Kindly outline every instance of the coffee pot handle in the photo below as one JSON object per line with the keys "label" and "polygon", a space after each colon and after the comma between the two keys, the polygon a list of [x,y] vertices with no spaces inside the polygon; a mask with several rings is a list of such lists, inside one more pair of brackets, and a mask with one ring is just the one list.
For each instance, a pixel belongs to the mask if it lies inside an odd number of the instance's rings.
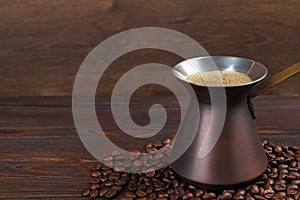
{"label": "coffee pot handle", "polygon": [[253,88],[251,93],[250,94],[247,99],[247,103],[252,117],[254,119],[256,118],[255,114],[255,110],[252,103],[251,99],[257,96],[266,91],[274,86],[291,77],[295,75],[300,72],[300,62],[297,63],[283,70],[271,77],[266,79],[263,81],[259,83]]}
{"label": "coffee pot handle", "polygon": [[287,79],[300,72],[300,62],[297,63],[283,70],[271,77],[266,79],[259,83],[253,88],[251,93],[250,94],[250,98],[256,97],[257,96],[271,88],[276,85]]}

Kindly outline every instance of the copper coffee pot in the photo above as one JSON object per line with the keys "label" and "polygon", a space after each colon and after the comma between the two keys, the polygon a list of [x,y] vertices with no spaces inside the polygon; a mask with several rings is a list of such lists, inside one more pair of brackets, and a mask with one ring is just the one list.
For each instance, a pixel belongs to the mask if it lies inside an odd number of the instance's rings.
{"label": "copper coffee pot", "polygon": [[[300,62],[279,73],[270,79],[262,80],[267,76],[268,70],[263,64],[249,59],[236,57],[224,56],[207,56],[189,59],[178,64],[173,68],[173,74],[185,84],[191,85],[196,95],[199,107],[200,117],[199,121],[195,121],[198,125],[198,129],[195,137],[192,143],[184,154],[171,165],[180,177],[193,182],[207,185],[220,186],[234,185],[253,180],[264,172],[267,166],[267,159],[258,134],[256,128],[255,121],[252,117],[247,98],[255,96],[300,71]],[[253,81],[246,84],[242,84],[234,86],[218,87],[208,87],[192,84],[185,81],[186,77],[197,72],[213,70],[213,69],[224,70],[231,70],[246,73]],[[219,116],[213,114],[211,98],[210,94],[215,93],[222,92],[222,89],[225,95],[226,110],[224,124],[219,137],[217,139],[212,129],[221,121],[213,120]],[[215,144],[207,154],[201,156],[201,148],[205,142],[216,140]],[[176,140],[173,149],[180,144],[181,140]],[[213,109],[219,109],[222,105],[215,104]],[[184,134],[189,134],[189,130],[183,129]],[[187,112],[187,119],[189,117]]]}

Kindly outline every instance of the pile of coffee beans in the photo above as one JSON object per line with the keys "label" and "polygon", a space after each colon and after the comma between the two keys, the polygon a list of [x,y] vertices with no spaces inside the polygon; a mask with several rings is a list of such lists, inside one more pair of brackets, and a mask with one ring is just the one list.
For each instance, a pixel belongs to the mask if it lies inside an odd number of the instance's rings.
{"label": "pile of coffee beans", "polygon": [[[271,142],[263,140],[262,143],[269,161],[267,169],[259,178],[245,186],[236,186],[235,189],[227,189],[217,192],[194,186],[183,181],[177,176],[171,166],[168,166],[159,170],[149,170],[145,173],[128,173],[121,170],[125,167],[135,167],[140,168],[149,161],[143,161],[133,158],[131,163],[122,163],[120,154],[114,151],[108,159],[115,164],[120,160],[121,164],[117,164],[120,168],[114,169],[98,162],[91,170],[90,187],[82,190],[82,196],[86,196],[92,199],[111,199],[130,200],[134,199],[141,200],[162,200],[191,199],[196,200],[205,199],[203,200],[214,199],[222,200],[229,199],[240,200],[244,199],[249,200],[262,200],[266,199],[279,200],[287,199],[288,200],[296,200],[300,199],[300,176],[299,172],[300,164],[300,148],[282,145],[280,146],[275,145]],[[146,143],[145,148],[143,152],[154,152],[158,149],[170,143],[171,139],[167,139],[160,143]],[[139,152],[137,149],[133,151]],[[152,161],[154,158],[150,158]]]}

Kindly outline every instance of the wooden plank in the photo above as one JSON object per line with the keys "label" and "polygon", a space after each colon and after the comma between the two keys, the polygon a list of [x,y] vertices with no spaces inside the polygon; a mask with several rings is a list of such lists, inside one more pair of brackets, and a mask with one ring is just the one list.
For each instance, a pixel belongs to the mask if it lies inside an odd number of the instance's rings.
{"label": "wooden plank", "polygon": [[[38,97],[34,98],[26,97],[19,98],[11,97],[6,97],[0,98],[0,115],[1,119],[0,124],[0,134],[9,131],[15,132],[28,130],[35,131],[47,129],[52,130],[74,130],[74,124],[72,116],[71,99],[70,97]],[[299,117],[300,104],[299,97],[269,97],[265,96],[254,99],[257,116],[257,120],[256,121],[258,129],[264,130],[264,133],[269,133],[283,133],[292,130],[296,132],[300,130]],[[131,108],[133,118],[137,123],[146,125],[149,121],[148,114],[148,108],[155,103],[159,103],[166,106],[169,116],[170,123],[166,124],[169,129],[176,129],[179,122],[179,118],[180,116],[178,104],[174,97],[167,97],[155,97],[137,98],[131,102]],[[110,103],[105,99],[98,99],[96,105],[97,112],[102,125],[106,128],[112,130],[117,130],[117,126],[113,126],[113,120],[110,109]]]}
{"label": "wooden plank", "polygon": [[[77,134],[72,121],[71,105],[70,97],[0,97],[0,199],[86,199],[79,196],[82,189],[88,185],[89,175],[89,169],[95,161],[95,160],[83,146]],[[258,122],[261,138],[268,139],[280,144],[300,146],[299,129],[300,102],[298,97],[259,97],[255,102],[258,114]],[[148,101],[141,101],[141,99],[134,99],[132,107],[133,111],[141,120],[147,116],[146,112],[142,114],[138,113],[142,109],[146,110],[144,106],[152,105],[158,99],[163,99],[161,102],[169,107],[174,114],[178,109],[177,103],[171,97],[157,98],[148,98]],[[130,138],[124,135],[121,136],[116,128],[111,127],[109,131],[105,133],[122,148],[142,148],[143,143]],[[164,133],[155,138],[157,140],[168,137],[172,137],[176,130],[176,125],[171,123],[166,129]],[[100,109],[102,114],[110,112],[108,108],[109,102],[98,99],[97,109]],[[104,124],[109,125],[109,121],[107,118]],[[175,121],[176,117],[172,116],[171,121]],[[265,117],[271,117],[266,121]],[[279,123],[280,120],[286,123]]]}
{"label": "wooden plank", "polygon": [[[300,14],[299,16],[300,2],[292,0],[284,1],[279,0],[263,1],[256,0],[248,1],[233,0],[229,1],[218,0],[212,1],[201,0],[197,1],[191,0],[184,1],[176,0],[171,1],[143,0],[135,2],[128,0],[107,0],[103,1],[91,0],[83,2],[79,0],[71,1],[33,0],[29,2],[25,1],[9,0],[11,1],[0,1],[0,77],[1,81],[0,88],[1,95],[71,95],[74,79],[77,71],[84,58],[94,47],[107,38],[122,31],[137,27],[154,26],[173,29],[188,35],[203,45],[211,55],[233,55],[252,58],[267,65],[271,74],[299,61],[300,47]],[[103,80],[106,84],[104,88],[98,89],[98,94],[109,95],[114,85],[123,73],[137,65],[152,62],[162,63],[171,66],[182,59],[178,57],[165,52],[152,50],[144,50],[130,53],[121,57],[112,64]],[[299,78],[295,77],[266,93],[277,95],[299,95],[300,87]],[[166,90],[152,86],[142,91],[141,94],[148,95],[169,93]]]}

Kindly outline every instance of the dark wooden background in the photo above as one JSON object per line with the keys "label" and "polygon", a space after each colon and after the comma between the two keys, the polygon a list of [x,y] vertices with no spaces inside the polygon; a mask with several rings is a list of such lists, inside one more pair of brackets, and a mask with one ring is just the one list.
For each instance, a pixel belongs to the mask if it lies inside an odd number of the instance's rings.
{"label": "dark wooden background", "polygon": [[[38,0],[23,1],[19,0],[0,0],[0,96],[28,95],[32,96],[47,95],[71,95],[75,75],[81,63],[87,54],[98,44],[107,38],[121,31],[137,27],[152,26],[170,28],[181,32],[193,38],[205,47],[211,55],[233,55],[251,58],[267,65],[271,75],[300,60],[300,1],[286,0],[288,1],[276,0],[264,1],[256,0],[246,1],[232,0],[228,1],[220,0],[207,1],[203,0],[198,1],[192,0],[184,1],[138,0],[134,1],[128,0],[119,1],[115,0],[64,1]],[[155,62],[167,64],[172,66],[181,59],[169,53],[152,50],[143,50],[130,53],[122,57],[112,64],[105,77],[107,87],[98,90],[98,94],[105,95],[110,94],[112,87],[123,72],[139,64],[150,62]],[[287,95],[298,96],[300,89],[300,77],[293,77],[288,81],[269,91],[267,95]],[[144,95],[163,94],[169,94],[165,89],[149,87],[140,93]]]}

